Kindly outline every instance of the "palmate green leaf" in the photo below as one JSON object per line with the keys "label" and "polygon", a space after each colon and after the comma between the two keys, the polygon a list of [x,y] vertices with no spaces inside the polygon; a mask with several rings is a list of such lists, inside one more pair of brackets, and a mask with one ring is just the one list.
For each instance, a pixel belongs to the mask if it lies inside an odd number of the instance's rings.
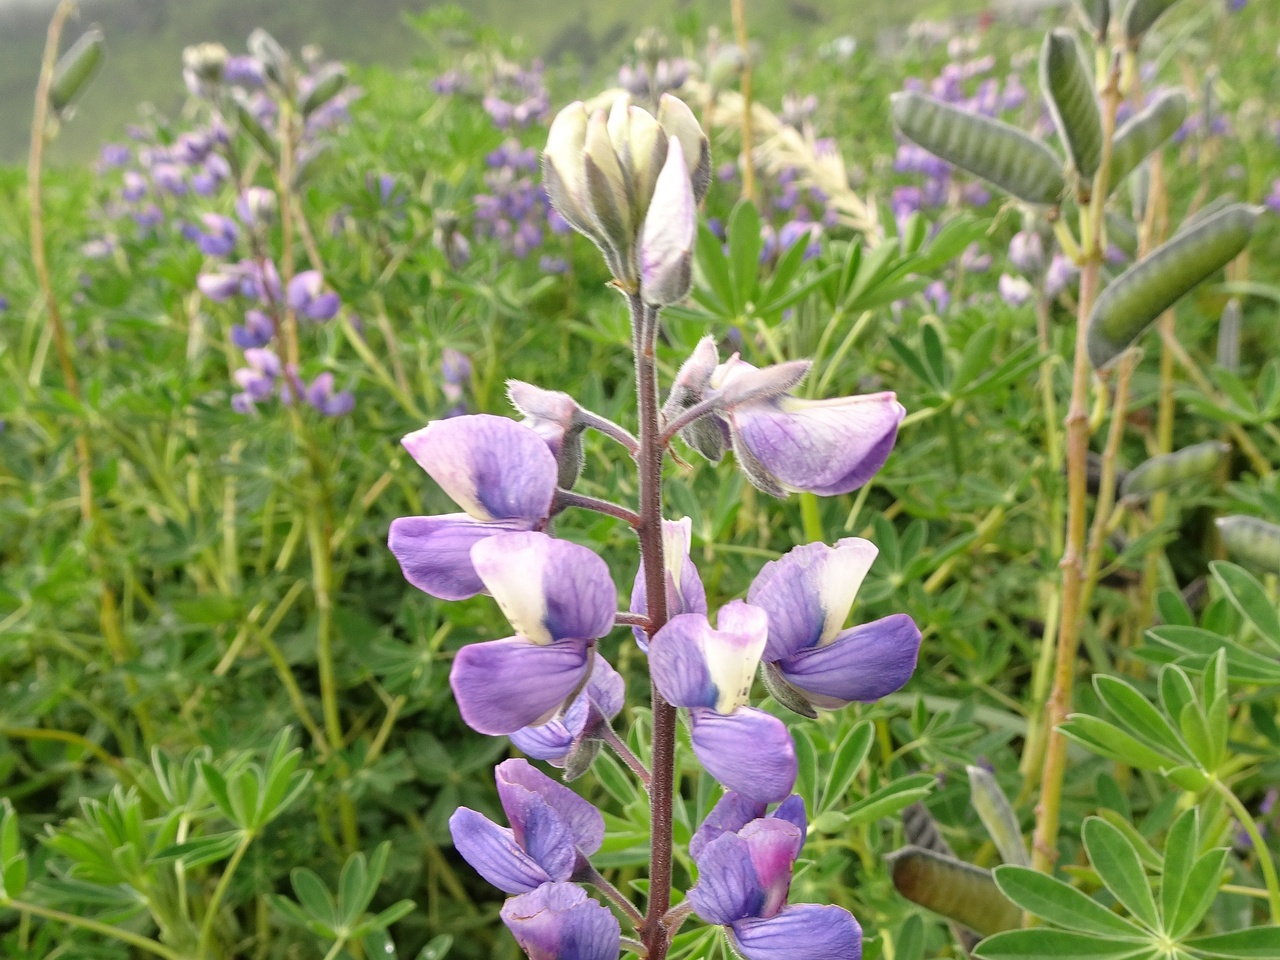
{"label": "palmate green leaf", "polygon": [[1202,937],[1186,941],[1186,946],[1199,953],[1212,957],[1230,958],[1234,960],[1274,960],[1280,956],[1280,926],[1267,926],[1239,930],[1228,933]]}
{"label": "palmate green leaf", "polygon": [[1169,831],[1165,843],[1165,858],[1160,903],[1163,925],[1166,930],[1172,928],[1178,904],[1187,885],[1189,873],[1196,859],[1199,837],[1198,808],[1192,807],[1179,816]]}
{"label": "palmate green leaf", "polygon": [[340,921],[334,899],[320,878],[312,871],[303,867],[295,867],[290,874],[291,884],[298,902],[311,918],[333,929],[339,925]]}
{"label": "palmate green leaf", "polygon": [[1187,656],[1185,666],[1198,672],[1204,669],[1209,659],[1221,651],[1225,652],[1228,674],[1231,680],[1239,683],[1280,684],[1280,662],[1245,648],[1232,639],[1201,628],[1191,627],[1164,626],[1150,629],[1147,635],[1161,644]]}
{"label": "palmate green leaf", "polygon": [[1143,769],[1157,771],[1171,765],[1170,759],[1146,745],[1110,722],[1085,714],[1073,714],[1057,728],[1064,735],[1102,756]]}
{"label": "palmate green leaf", "polygon": [[357,852],[348,858],[342,869],[339,880],[336,911],[340,924],[345,927],[351,927],[363,913],[376,888],[366,894],[367,883],[369,876],[368,863],[363,853]]}
{"label": "palmate green leaf", "polygon": [[440,934],[432,939],[417,956],[414,960],[444,960],[453,946],[453,936],[446,934]]}
{"label": "palmate green leaf", "polygon": [[1256,628],[1260,635],[1274,646],[1280,649],[1280,617],[1262,585],[1252,574],[1240,567],[1225,561],[1212,561],[1209,568],[1229,600],[1250,623]]}
{"label": "palmate green leaf", "polygon": [[1099,674],[1094,677],[1094,688],[1105,705],[1125,727],[1129,731],[1161,752],[1187,759],[1192,759],[1186,746],[1172,725],[1139,691],[1126,681],[1110,676]]}
{"label": "palmate green leaf", "polygon": [[792,731],[797,761],[798,772],[794,789],[805,801],[806,809],[815,810],[817,805],[817,779],[819,766],[817,751],[812,738],[802,726]]}
{"label": "palmate green leaf", "polygon": [[829,763],[826,781],[822,792],[820,812],[836,808],[843,802],[843,798],[869,753],[874,737],[874,726],[868,721],[861,721],[852,727],[842,739]]}
{"label": "palmate green leaf", "polygon": [[1213,849],[1198,858],[1189,872],[1176,911],[1167,924],[1171,936],[1178,939],[1186,936],[1197,927],[1217,896],[1228,853],[1227,849]]}
{"label": "palmate green leaf", "polygon": [[761,249],[761,227],[759,215],[754,205],[748,201],[740,201],[731,213],[727,226],[727,234],[733,297],[732,304],[736,314],[743,314],[746,304],[754,300],[757,291]]}
{"label": "palmate green leaf", "polygon": [[728,259],[724,254],[720,240],[707,226],[704,222],[699,222],[698,237],[695,249],[695,258],[700,277],[718,300],[716,313],[729,318],[735,315],[733,286]]}
{"label": "palmate green leaf", "polygon": [[1135,918],[1152,930],[1159,930],[1160,924],[1150,884],[1137,852],[1122,832],[1099,817],[1091,817],[1085,820],[1082,835],[1090,861],[1105,885]]}
{"label": "palmate green leaf", "polygon": [[854,826],[873,822],[881,817],[890,816],[928,795],[936,783],[936,778],[925,773],[900,778],[882,787],[851,806],[844,814],[846,826]]}
{"label": "palmate green leaf", "polygon": [[1149,942],[1150,938],[1143,930],[1119,916],[1081,891],[1060,880],[1023,866],[1005,865],[995,868],[994,875],[996,882],[1005,895],[1024,910],[1044,920],[1073,931],[1107,937],[1132,940],[1140,943]]}
{"label": "palmate green leaf", "polygon": [[1057,930],[1029,929],[999,933],[981,942],[973,951],[973,956],[979,960],[1145,960],[1158,957],[1158,950],[1149,942],[1141,944]]}
{"label": "palmate green leaf", "polygon": [[232,831],[199,838],[162,849],[152,859],[156,861],[181,860],[186,868],[194,868],[223,860],[230,856],[241,841],[243,834],[239,831]]}

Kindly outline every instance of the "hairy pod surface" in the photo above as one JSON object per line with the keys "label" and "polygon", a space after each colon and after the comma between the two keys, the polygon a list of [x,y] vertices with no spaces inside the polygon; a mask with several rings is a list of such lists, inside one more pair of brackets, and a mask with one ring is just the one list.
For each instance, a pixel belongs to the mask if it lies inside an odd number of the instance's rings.
{"label": "hairy pod surface", "polygon": [[1110,363],[1134,341],[1158,316],[1240,253],[1249,241],[1260,212],[1258,208],[1242,204],[1235,204],[1183,231],[1126,271],[1108,286],[1098,298],[1088,323],[1088,353],[1093,366],[1100,368]]}
{"label": "hairy pod surface", "polygon": [[1183,482],[1211,475],[1232,449],[1228,444],[1215,440],[1192,445],[1171,453],[1155,456],[1143,462],[1126,476],[1121,486],[1121,494],[1124,499],[1143,498],[1160,490],[1167,489]]}
{"label": "hairy pod surface", "polygon": [[1136,48],[1147,31],[1178,0],[1130,0],[1122,18],[1122,25],[1125,38],[1131,47]]}
{"label": "hairy pod surface", "polygon": [[57,61],[49,94],[49,104],[56,113],[62,113],[83,90],[102,63],[104,36],[102,31],[95,27],[85,32]]}
{"label": "hairy pod surface", "polygon": [[1222,539],[1232,557],[1267,572],[1280,574],[1280,526],[1251,516],[1235,515],[1216,519],[1216,525]]}
{"label": "hairy pod surface", "polygon": [[1021,927],[1021,910],[999,890],[989,871],[952,857],[916,846],[908,846],[890,856],[893,883],[898,892],[911,901],[985,936]]}
{"label": "hairy pod surface", "polygon": [[1078,6],[1083,17],[1095,36],[1099,38],[1105,38],[1111,19],[1111,5],[1109,0],[1080,0]]}
{"label": "hairy pod surface", "polygon": [[935,155],[994,184],[1018,199],[1034,204],[1051,205],[1058,203],[1066,189],[1062,160],[1045,145],[1009,124],[965,111],[914,91],[895,93],[891,99],[892,117],[895,125],[904,136]]}
{"label": "hairy pod surface", "polygon": [[1113,142],[1110,175],[1112,187],[1122,182],[1148,156],[1165,144],[1181,126],[1186,119],[1189,109],[1189,101],[1186,93],[1179,89],[1163,91],[1151,104],[1120,127]]}
{"label": "hairy pod surface", "polygon": [[1090,71],[1086,65],[1074,33],[1057,28],[1046,35],[1040,58],[1040,80],[1055,126],[1076,170],[1083,179],[1088,180],[1094,176],[1101,162],[1103,135],[1101,116]]}

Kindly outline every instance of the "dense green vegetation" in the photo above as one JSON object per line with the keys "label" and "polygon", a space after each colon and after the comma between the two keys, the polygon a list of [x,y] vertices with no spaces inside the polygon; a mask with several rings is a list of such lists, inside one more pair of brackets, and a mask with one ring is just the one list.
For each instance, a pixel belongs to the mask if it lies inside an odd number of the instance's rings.
{"label": "dense green vegetation", "polygon": [[[239,54],[246,28],[215,4],[180,4],[137,54],[107,33],[119,84],[99,75],[47,154],[42,217],[58,331],[34,261],[26,170],[0,168],[0,954],[6,957],[335,958],[517,958],[521,952],[497,919],[501,899],[454,851],[447,820],[461,804],[498,816],[491,769],[516,749],[463,724],[447,679],[458,649],[512,632],[489,596],[447,604],[410,587],[385,543],[392,519],[457,509],[399,445],[402,436],[458,412],[509,414],[508,378],[569,392],[585,407],[626,426],[636,423],[627,310],[593,246],[550,225],[533,166],[555,109],[614,87],[640,23],[595,13],[580,23],[594,46],[568,44],[577,6],[523,4],[520,42],[448,8],[409,18],[411,29],[353,3],[303,24],[282,4],[263,22],[284,44],[412,65],[351,67],[351,83],[282,151],[268,106],[183,95],[179,48],[220,38]],[[886,466],[855,494],[772,498],[678,442],[667,466],[667,514],[692,518],[692,552],[713,609],[744,594],[762,565],[803,542],[865,536],[879,548],[853,621],[908,612],[924,635],[918,670],[900,693],[807,720],[791,717],[810,829],[790,899],[842,905],[862,922],[867,960],[949,957],[1036,912],[1061,957],[1268,957],[1274,944],[1239,933],[1278,923],[1276,784],[1280,782],[1279,529],[1218,527],[1222,517],[1280,523],[1280,220],[1263,214],[1244,252],[1177,303],[1169,339],[1138,330],[1131,371],[1087,380],[1090,530],[1074,697],[1053,887],[1029,870],[956,874],[945,852],[983,869],[1050,856],[1027,845],[1039,824],[1068,508],[1066,429],[1080,290],[1043,215],[901,147],[890,121],[890,94],[950,76],[958,102],[996,97],[1000,116],[1062,148],[1041,103],[1036,61],[1046,29],[1078,21],[1061,9],[1036,22],[889,31],[879,44],[833,13],[793,34],[796,10],[753,4],[756,203],[743,201],[740,73],[708,47],[712,26],[725,44],[731,24],[705,9],[645,11],[691,74],[682,90],[710,134],[713,181],[701,217],[692,297],[665,312],[657,357],[663,389],[704,334],[758,366],[812,357],[804,398],[894,390],[908,413]],[[1258,205],[1280,195],[1279,13],[1258,1],[1233,14],[1216,4],[1175,6],[1140,50],[1142,86],[1187,88],[1192,112],[1177,136],[1111,197],[1103,286],[1220,196]],[[592,863],[630,896],[644,894],[650,814],[641,788],[608,750],[574,786],[604,810],[609,837]],[[268,261],[284,279],[318,270],[311,300],[336,292],[340,310],[296,323],[296,381],[255,365],[253,318]],[[571,509],[553,531],[604,556],[624,603],[636,572],[633,530],[612,516]],[[648,761],[646,658],[622,627],[600,645],[629,690],[617,733]],[[634,504],[634,473],[604,437],[587,433],[580,494]],[[681,739],[675,839],[685,845],[720,792]],[[3,129],[23,129],[40,43],[21,38],[0,79]],[[729,956],[717,932],[690,921],[671,957]],[[131,141],[117,112],[144,81],[165,84]],[[515,104],[547,95],[527,124],[495,125],[491,95]],[[103,132],[94,117],[117,117],[104,163],[70,162]],[[529,62],[559,43],[573,51],[538,74]],[[252,185],[271,195],[256,212],[236,209]],[[1188,462],[1149,459],[1213,440]],[[1038,955],[1015,943],[990,958]],[[679,890],[695,867],[678,852]],[[1190,873],[1203,904],[1178,885]],[[499,3],[474,11],[498,23]]]}

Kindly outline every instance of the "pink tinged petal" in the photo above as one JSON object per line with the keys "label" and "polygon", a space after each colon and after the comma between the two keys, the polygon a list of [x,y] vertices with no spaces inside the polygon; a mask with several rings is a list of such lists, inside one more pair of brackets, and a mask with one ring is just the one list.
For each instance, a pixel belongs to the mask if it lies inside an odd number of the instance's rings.
{"label": "pink tinged petal", "polygon": [[465,807],[459,807],[451,817],[449,824],[455,847],[460,855],[488,882],[507,893],[514,894],[533,890],[552,879],[538,863],[520,848],[511,830],[498,826],[477,812]]}
{"label": "pink tinged petal", "polygon": [[554,456],[536,432],[508,418],[479,414],[434,421],[425,428],[408,435],[401,441],[412,457],[464,511],[479,520],[512,519],[543,520],[548,516],[556,485],[557,467]]}
{"label": "pink tinged petal", "polygon": [[733,791],[727,791],[708,814],[689,842],[689,854],[696,862],[707,844],[727,833],[736,833],[748,823],[765,815],[767,805],[763,802],[752,799]]}
{"label": "pink tinged petal", "polygon": [[608,909],[588,897],[582,889],[571,883],[550,883],[508,900],[500,911],[502,919],[530,960],[617,960],[620,950],[620,924]]}
{"label": "pink tinged petal", "polygon": [[703,650],[703,637],[712,631],[706,616],[699,614],[683,614],[671,618],[654,636],[649,650],[651,676],[663,698],[677,707],[712,707],[716,702],[718,693],[707,666]]}
{"label": "pink tinged petal", "polygon": [[680,140],[671,137],[664,164],[657,178],[652,199],[642,228],[640,245],[641,281],[640,294],[648,304],[662,305],[674,304],[688,295],[692,278],[692,260],[696,226],[696,205],[689,173],[686,167]]}
{"label": "pink tinged petal", "polygon": [[804,842],[804,836],[794,824],[775,818],[761,818],[748,824],[738,833],[748,844],[752,863],[765,895],[765,900],[757,915],[766,918],[775,915],[785,905],[791,881],[793,865]]}
{"label": "pink tinged petal", "polygon": [[418,589],[443,600],[459,600],[471,597],[483,591],[484,585],[471,562],[471,550],[478,541],[498,534],[514,532],[526,528],[529,521],[511,521],[485,522],[476,520],[466,514],[451,514],[438,516],[398,518],[391,523],[388,545],[399,562],[405,578]]}
{"label": "pink tinged petal", "polygon": [[854,917],[845,909],[834,905],[798,904],[786,908],[770,919],[741,919],[732,925],[732,935],[735,947],[748,960],[862,960],[862,930]]}
{"label": "pink tinged petal", "polygon": [[[787,396],[774,402],[740,406],[730,413],[733,444],[750,476],[784,491],[807,491],[826,496],[848,493],[866,483],[883,465],[894,445],[897,429],[906,412],[891,392],[813,402]],[[764,472],[764,477],[753,476],[752,470]]]}
{"label": "pink tinged petal", "polygon": [[470,556],[481,579],[517,631],[534,642],[545,643],[565,639],[583,640],[604,637],[613,627],[618,597],[607,564],[589,548],[534,532],[505,535],[476,543]]}
{"label": "pink tinged petal", "polygon": [[756,916],[764,901],[764,894],[755,871],[747,842],[733,833],[723,835],[705,845],[697,861],[698,881],[688,894],[688,898],[698,916],[706,922],[719,925],[726,925],[745,918]]}
{"label": "pink tinged petal", "polygon": [[450,674],[450,681],[464,721],[478,732],[490,735],[508,735],[524,727],[546,722],[587,678],[589,645],[586,641],[568,640],[547,644],[537,644],[518,636],[465,646],[456,655]]}
{"label": "pink tinged petal", "polygon": [[860,538],[845,538],[832,547],[822,543],[811,543],[796,547],[778,560],[767,563],[760,571],[748,592],[748,602],[764,609],[768,614],[769,638],[764,655],[766,661],[775,661],[808,648],[831,642],[845,623],[860,585],[879,552],[874,545]]}
{"label": "pink tinged petal", "polygon": [[911,617],[905,614],[896,614],[843,631],[831,645],[806,649],[779,662],[785,680],[804,692],[816,706],[833,709],[854,701],[870,702],[899,690],[910,678],[916,666],[922,635]]}
{"label": "pink tinged petal", "polygon": [[785,725],[775,717],[755,708],[740,707],[731,714],[723,715],[706,708],[691,709],[693,750],[696,756],[711,775],[725,787],[755,800],[768,803],[781,801],[791,793],[797,774],[797,762],[792,739]]}
{"label": "pink tinged petal", "polygon": [[577,848],[587,855],[594,853],[603,843],[605,828],[602,815],[595,807],[568,787],[543,774],[525,760],[511,759],[499,764],[495,771],[500,800],[515,826],[515,808],[523,801],[521,794],[532,793],[544,801],[569,828]]}

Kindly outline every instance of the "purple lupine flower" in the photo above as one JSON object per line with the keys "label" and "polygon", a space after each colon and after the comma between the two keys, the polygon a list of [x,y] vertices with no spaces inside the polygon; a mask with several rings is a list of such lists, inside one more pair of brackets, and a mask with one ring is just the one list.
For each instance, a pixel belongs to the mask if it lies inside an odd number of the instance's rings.
{"label": "purple lupine flower", "polygon": [[617,597],[607,564],[590,549],[537,532],[504,533],[478,541],[470,550],[470,560],[479,579],[496,600],[517,632],[513,637],[466,645],[455,656],[449,679],[464,721],[479,733],[507,736],[525,727],[541,725],[554,717],[588,680],[596,641],[613,629]]}
{"label": "purple lupine flower", "polygon": [[256,228],[266,224],[275,218],[278,206],[276,195],[272,190],[258,186],[249,186],[238,198],[235,205],[237,215],[243,225],[249,228]]}
{"label": "purple lupine flower", "polygon": [[815,707],[834,710],[853,702],[870,702],[899,690],[914,673],[922,636],[911,617],[900,613],[847,629],[843,628],[860,585],[878,553],[876,546],[861,538],[845,538],[832,547],[818,542],[795,547],[780,559],[765,564],[748,590],[748,601],[766,611],[768,618],[768,642],[762,655],[772,679],[781,679]]}
{"label": "purple lupine flower", "polygon": [[510,898],[501,909],[502,919],[530,960],[616,960],[621,950],[620,923],[608,908],[587,896],[581,888],[571,883],[545,883],[533,891]]}
{"label": "purple lupine flower", "polygon": [[152,181],[159,189],[176,197],[185,196],[188,191],[188,187],[181,168],[172,162],[157,162],[151,169]]}
{"label": "purple lupine flower", "polygon": [[216,302],[224,302],[230,299],[240,292],[243,279],[242,271],[235,267],[224,267],[212,272],[200,274],[197,278],[197,288],[210,300]]}
{"label": "purple lupine flower", "polygon": [[1031,230],[1024,230],[1016,233],[1010,242],[1008,253],[1008,260],[1013,267],[1025,275],[1036,275],[1044,266],[1044,250],[1043,241],[1039,233]]}
{"label": "purple lupine flower", "polygon": [[446,400],[455,405],[462,402],[464,389],[470,382],[472,374],[472,364],[467,355],[453,348],[446,347],[442,350],[440,363],[442,382],[441,389]]}
{"label": "purple lupine flower", "polygon": [[239,232],[236,223],[230,218],[214,213],[204,213],[201,218],[205,229],[198,233],[196,242],[201,251],[210,257],[226,257],[234,250]]}
{"label": "purple lupine flower", "polygon": [[717,630],[702,613],[676,615],[653,636],[649,649],[650,669],[655,686],[668,704],[689,709],[693,751],[701,763],[721,784],[758,802],[780,801],[790,794],[798,771],[794,745],[785,724],[776,717],[747,705],[753,677],[767,642],[768,624],[766,611],[738,600],[719,609]]}
{"label": "purple lupine flower", "polygon": [[524,759],[507,759],[494,769],[499,799],[511,828],[501,827],[471,808],[459,807],[450,818],[450,830],[458,853],[486,880],[508,894],[531,892],[545,883],[567,881],[578,871],[579,860],[599,850],[606,832],[603,817],[595,807],[568,788],[541,773]]}
{"label": "purple lupine flower", "polygon": [[132,217],[141,232],[145,233],[160,225],[164,219],[163,211],[155,204],[147,204],[133,213]]}
{"label": "purple lupine flower", "polygon": [[273,339],[275,332],[274,321],[265,313],[256,309],[249,309],[245,315],[245,324],[233,325],[231,332],[232,342],[241,349],[264,347]]}
{"label": "purple lupine flower", "polygon": [[804,259],[809,260],[821,253],[821,243],[822,231],[820,225],[814,222],[796,219],[785,223],[778,233],[777,245],[780,251],[787,251],[798,242],[806,242]]}
{"label": "purple lupine flower", "polygon": [[593,656],[593,665],[588,683],[559,714],[543,724],[527,726],[510,734],[511,742],[531,758],[548,761],[558,767],[564,766],[566,758],[619,713],[625,702],[625,683],[620,674],[598,653]]}
{"label": "purple lupine flower", "polygon": [[331,291],[325,292],[323,288],[323,278],[319,271],[310,270],[296,274],[289,282],[287,290],[287,304],[289,308],[307,319],[315,321],[326,321],[333,318],[338,311],[341,302],[337,294]]}
{"label": "purple lupine flower", "polygon": [[946,312],[951,300],[951,292],[945,280],[937,280],[926,286],[922,292],[924,297],[936,314],[940,315]]}
{"label": "purple lupine flower", "polygon": [[[699,614],[706,616],[708,609],[705,591],[698,571],[690,556],[692,521],[688,516],[677,520],[662,519],[663,552],[668,615]],[[635,578],[629,604],[630,612],[641,615],[648,613],[644,565],[642,561]],[[648,649],[647,634],[639,627],[633,627],[633,635],[643,651]]]}
{"label": "purple lupine flower", "polygon": [[[789,492],[809,491],[825,497],[849,492],[863,486],[884,464],[893,447],[905,411],[893,391],[824,400],[804,400],[783,392],[764,396],[748,395],[722,412],[739,465],[754,485],[773,496],[784,497]],[[710,386],[725,394],[750,381],[757,368],[735,357],[715,370]]]}
{"label": "purple lupine flower", "polygon": [[485,587],[472,562],[471,548],[477,541],[501,533],[542,529],[548,520],[556,487],[558,469],[555,457],[537,432],[510,419],[486,414],[476,414],[431,422],[426,428],[407,435],[402,442],[410,455],[465,512],[447,515],[397,518],[391,524],[388,544],[408,581],[417,588],[444,601],[465,599],[480,593]]}
{"label": "purple lupine flower", "polygon": [[242,260],[239,265],[241,278],[240,295],[253,298],[267,304],[281,304],[284,299],[280,276],[273,262],[267,261],[260,263],[250,260]]}
{"label": "purple lupine flower", "polygon": [[334,375],[327,371],[318,375],[310,385],[305,385],[302,390],[303,399],[316,410],[326,416],[335,417],[347,414],[354,408],[354,395],[349,391],[334,392]]}
{"label": "purple lupine flower", "polygon": [[1020,307],[1031,301],[1034,291],[1031,285],[1026,279],[1006,273],[1002,273],[998,281],[998,292],[1001,298],[1012,307]]}
{"label": "purple lupine flower", "polygon": [[1078,273],[1079,269],[1071,260],[1061,253],[1055,253],[1046,272],[1045,281],[1045,295],[1051,298],[1056,297],[1065,290],[1072,280]]}
{"label": "purple lupine flower", "polygon": [[771,814],[767,814],[768,803],[755,800],[733,791],[727,791],[710,811],[689,841],[688,850],[691,857],[697,860],[707,845],[727,833],[736,834],[751,821],[768,817],[782,820],[795,825],[803,837],[807,831],[807,818],[803,798],[793,794],[779,804]]}
{"label": "purple lupine flower", "polygon": [[97,167],[100,173],[109,169],[122,167],[128,164],[131,158],[131,151],[127,146],[120,144],[108,143],[101,146]]}
{"label": "purple lupine flower", "polygon": [[967,246],[960,259],[960,267],[965,273],[982,274],[990,270],[994,258],[989,254],[983,252],[981,247],[975,242]]}
{"label": "purple lupine flower", "polygon": [[265,82],[265,73],[262,65],[255,57],[248,55],[230,56],[226,62],[223,72],[223,79],[227,84],[246,88],[255,88],[263,86]]}
{"label": "purple lupine flower", "polygon": [[640,292],[646,303],[659,306],[677,303],[687,295],[691,287],[693,248],[696,235],[696,203],[691,179],[684,158],[679,137],[672,137],[669,141],[666,158],[656,180],[651,202],[641,230],[639,256],[641,277]]}
{"label": "purple lupine flower", "polygon": [[245,358],[250,366],[234,371],[233,378],[243,391],[232,398],[232,408],[241,413],[250,413],[254,411],[256,403],[266,400],[273,393],[282,368],[279,358],[270,350],[259,348],[250,348],[245,351]]}
{"label": "purple lupine flower", "polygon": [[704,921],[725,927],[736,951],[748,960],[860,960],[862,931],[854,917],[840,906],[811,904],[787,905],[793,866],[802,846],[805,833],[803,803],[794,796],[781,805],[773,816],[755,818],[733,830],[746,805],[738,797],[727,803],[725,797],[711,815],[722,815],[725,822],[704,834],[694,859],[698,866],[698,881],[687,896],[695,911]]}
{"label": "purple lupine flower", "polygon": [[139,173],[135,171],[126,171],[123,178],[122,198],[131,203],[136,203],[146,194],[148,187],[146,179]]}

